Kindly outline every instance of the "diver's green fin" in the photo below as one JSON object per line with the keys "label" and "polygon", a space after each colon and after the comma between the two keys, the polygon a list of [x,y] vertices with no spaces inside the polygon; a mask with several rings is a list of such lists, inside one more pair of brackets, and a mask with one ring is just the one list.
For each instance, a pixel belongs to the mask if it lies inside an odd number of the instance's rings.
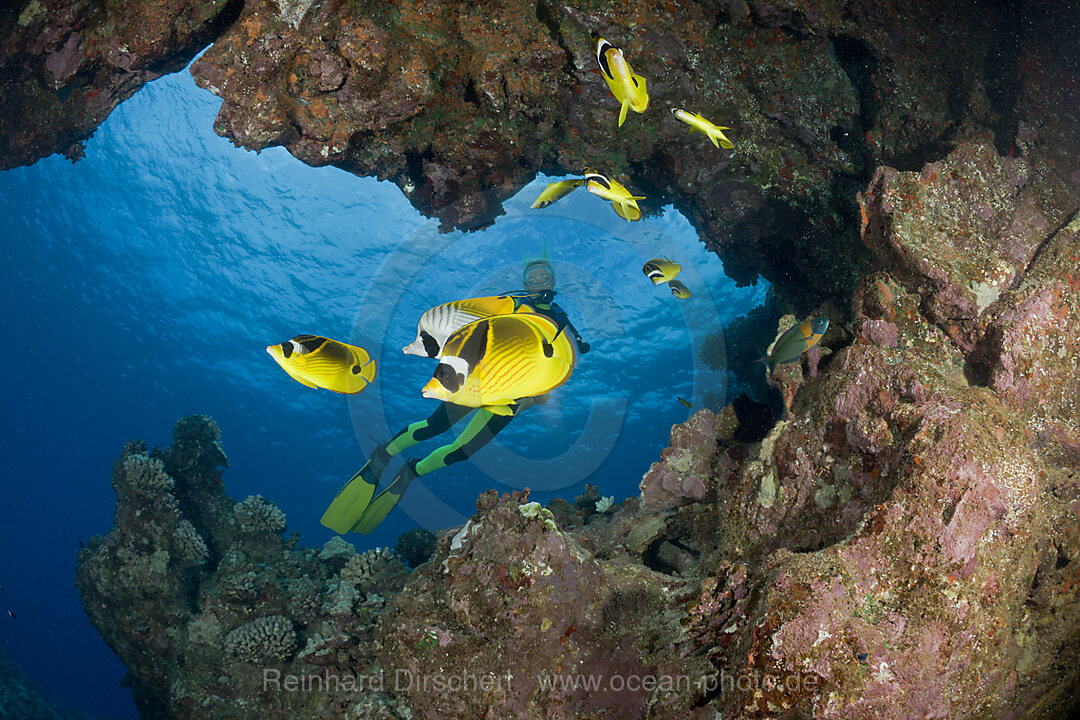
{"label": "diver's green fin", "polygon": [[370,504],[388,457],[380,445],[365,464],[339,492],[323,515],[320,523],[339,534],[348,533]]}
{"label": "diver's green fin", "polygon": [[322,524],[340,535],[349,532],[353,525],[363,513],[370,503],[375,490],[375,486],[357,473],[339,493],[325,512],[321,520]]}
{"label": "diver's green fin", "polygon": [[411,481],[417,477],[415,469],[415,461],[410,461],[399,472],[387,487],[383,490],[367,505],[362,514],[352,527],[351,531],[363,534],[369,534],[376,529],[396,505]]}

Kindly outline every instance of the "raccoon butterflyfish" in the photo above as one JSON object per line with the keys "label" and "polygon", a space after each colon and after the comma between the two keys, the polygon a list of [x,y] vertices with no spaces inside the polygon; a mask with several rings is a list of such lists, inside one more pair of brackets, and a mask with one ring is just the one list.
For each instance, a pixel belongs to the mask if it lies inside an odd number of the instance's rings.
{"label": "raccoon butterflyfish", "polygon": [[499,415],[513,414],[512,406],[518,399],[540,396],[563,384],[571,375],[576,360],[573,344],[557,324],[545,316],[537,314],[494,315],[474,322],[455,331],[444,344],[440,363],[431,379],[422,390],[424,397],[437,399],[467,407],[480,407]]}
{"label": "raccoon butterflyfish", "polygon": [[710,139],[715,146],[730,149],[734,147],[733,143],[721,132],[730,128],[715,125],[698,113],[693,113],[681,108],[672,108],[671,111],[674,117],[690,126],[691,130],[703,133]]}
{"label": "raccoon butterflyfish", "polygon": [[643,273],[656,285],[671,281],[678,275],[681,270],[681,265],[672,261],[666,258],[654,258],[643,265],[642,269]]}
{"label": "raccoon butterflyfish", "polygon": [[638,113],[645,113],[649,100],[645,78],[634,73],[622,50],[618,49],[594,33],[593,38],[595,55],[602,74],[616,100],[621,104],[618,122],[619,128],[624,122],[629,108]]}
{"label": "raccoon butterflyfish", "polygon": [[585,179],[587,191],[612,203],[612,207],[619,216],[629,221],[637,221],[641,219],[641,212],[636,201],[645,199],[645,196],[634,196],[620,183],[592,170],[586,169]]}
{"label": "raccoon butterflyfish", "polygon": [[545,208],[585,184],[585,180],[581,178],[575,178],[551,182],[542,192],[537,198],[531,206],[531,209]]}
{"label": "raccoon butterflyfish", "polygon": [[314,388],[322,388],[345,394],[354,394],[360,392],[376,378],[377,362],[362,348],[315,335],[301,334],[283,343],[267,346],[266,350],[289,375],[302,384]]}
{"label": "raccoon butterflyfish", "polygon": [[797,361],[803,353],[818,344],[828,328],[829,322],[827,318],[808,319],[789,328],[773,345],[772,350],[767,357],[760,359],[766,363],[770,372],[778,365]]}
{"label": "raccoon butterflyfish", "polygon": [[435,358],[439,356],[446,340],[456,330],[479,319],[498,315],[535,312],[526,302],[528,296],[504,294],[504,295],[465,299],[444,303],[434,307],[423,313],[418,323],[416,339],[403,349],[403,353]]}
{"label": "raccoon butterflyfish", "polygon": [[679,299],[686,299],[692,296],[691,291],[680,281],[676,279],[672,279],[668,284],[672,295]]}

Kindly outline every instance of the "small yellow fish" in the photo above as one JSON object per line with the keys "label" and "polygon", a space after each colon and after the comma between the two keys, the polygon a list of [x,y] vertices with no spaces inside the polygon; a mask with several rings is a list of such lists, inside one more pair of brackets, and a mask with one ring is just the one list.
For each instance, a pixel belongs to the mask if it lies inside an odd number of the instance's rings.
{"label": "small yellow fish", "polygon": [[362,348],[315,335],[301,334],[283,343],[267,346],[266,351],[289,375],[302,384],[314,388],[322,388],[345,394],[354,394],[360,392],[376,378],[377,362]]}
{"label": "small yellow fish", "polygon": [[587,191],[612,203],[612,207],[619,216],[629,221],[639,221],[642,215],[636,201],[645,199],[645,196],[633,196],[622,184],[592,170],[586,168],[585,175],[585,184]]}
{"label": "small yellow fish", "polygon": [[585,179],[575,178],[550,183],[541,193],[531,206],[531,209],[538,209],[547,207],[575,190],[585,184]]}
{"label": "small yellow fish", "polygon": [[634,73],[622,50],[615,47],[594,33],[593,38],[596,57],[600,70],[614,97],[621,105],[618,123],[619,128],[624,122],[629,108],[640,114],[645,112],[649,101],[645,78]]}
{"label": "small yellow fish", "polygon": [[668,284],[672,295],[679,299],[686,299],[692,296],[691,291],[679,280],[670,280]]}
{"label": "small yellow fish", "polygon": [[687,408],[691,408],[693,404],[689,401],[680,396],[676,396],[678,397],[676,398],[681,404]]}
{"label": "small yellow fish", "polygon": [[715,146],[730,149],[734,147],[733,143],[721,132],[730,128],[715,125],[698,113],[693,113],[681,108],[672,108],[671,111],[674,117],[690,126],[692,131],[697,131],[703,133],[712,141]]}
{"label": "small yellow fish", "polygon": [[671,281],[678,275],[681,270],[681,265],[672,261],[666,258],[655,258],[645,263],[642,269],[643,273],[656,285]]}

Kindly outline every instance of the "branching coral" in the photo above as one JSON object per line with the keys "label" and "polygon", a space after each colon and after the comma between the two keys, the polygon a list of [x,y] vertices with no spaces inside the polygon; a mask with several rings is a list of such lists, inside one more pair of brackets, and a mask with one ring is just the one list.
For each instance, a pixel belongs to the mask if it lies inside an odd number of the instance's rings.
{"label": "branching coral", "polygon": [[255,662],[275,659],[284,660],[290,657],[296,650],[297,641],[292,622],[286,617],[279,615],[271,615],[257,618],[234,629],[225,638],[225,651],[241,662]]}
{"label": "branching coral", "polygon": [[276,534],[283,532],[286,527],[286,516],[275,504],[266,500],[260,495],[255,495],[236,505],[234,509],[234,515],[241,531],[246,533],[265,532]]}
{"label": "branching coral", "polygon": [[318,556],[319,560],[332,563],[337,562],[345,562],[356,554],[356,547],[339,536],[335,536],[325,543],[322,550]]}
{"label": "branching coral", "polygon": [[156,458],[152,458],[145,454],[127,455],[123,460],[124,477],[128,485],[134,489],[153,494],[161,494],[171,490],[174,484],[173,479],[166,473],[162,462]]}
{"label": "branching coral", "polygon": [[179,520],[173,532],[172,543],[175,556],[185,565],[196,566],[204,564],[208,558],[209,553],[206,543],[192,524],[186,520]]}
{"label": "branching coral", "polygon": [[404,569],[404,565],[398,557],[387,547],[382,547],[369,550],[361,554],[353,555],[341,570],[340,575],[343,580],[360,587],[378,574],[388,571],[395,573]]}

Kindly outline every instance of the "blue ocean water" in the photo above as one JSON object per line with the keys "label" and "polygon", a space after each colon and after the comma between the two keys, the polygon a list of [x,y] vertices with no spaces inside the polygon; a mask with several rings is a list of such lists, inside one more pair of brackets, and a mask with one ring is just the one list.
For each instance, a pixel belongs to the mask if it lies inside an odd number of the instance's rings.
{"label": "blue ocean water", "polygon": [[[424,309],[444,301],[518,289],[524,259],[549,255],[557,277],[558,301],[593,348],[546,404],[528,409],[474,458],[416,481],[386,522],[371,536],[349,536],[358,549],[393,544],[401,533],[422,524],[434,529],[464,521],[481,491],[529,488],[542,503],[557,495],[572,500],[588,481],[619,500],[635,494],[642,475],[667,443],[670,427],[701,407],[725,404],[729,376],[703,367],[696,354],[704,337],[763,300],[765,287],[736,288],[684,218],[668,207],[661,216],[630,225],[583,189],[543,211],[528,208],[550,178],[539,178],[506,204],[506,214],[484,232],[443,234],[416,213],[395,186],[330,168],[310,169],[277,147],[257,154],[235,148],[210,130],[220,102],[181,72],[148,85],[115,111],[87,145],[86,159],[74,165],[57,156],[0,175],[0,215],[4,222],[0,287],[7,350],[0,355],[6,497],[0,508],[0,643],[47,692],[86,711],[114,718],[137,718],[129,693],[119,685],[124,669],[86,620],[73,581],[77,543],[111,527],[114,496],[109,483],[113,463],[130,438],[166,447],[174,421],[189,413],[207,413],[219,421],[229,462],[226,490],[238,500],[256,492],[279,504],[305,545],[321,544],[333,535],[318,523],[324,508],[376,442],[435,408],[419,391],[434,370],[434,361],[402,354]],[[300,386],[276,366],[263,348],[301,333],[321,334],[365,346],[379,361],[379,379],[363,393],[349,398]],[[681,302],[643,277],[641,265],[662,254],[680,262],[693,298]],[[408,454],[417,458],[440,443],[433,442]],[[693,401],[689,411],[675,397]]]}

